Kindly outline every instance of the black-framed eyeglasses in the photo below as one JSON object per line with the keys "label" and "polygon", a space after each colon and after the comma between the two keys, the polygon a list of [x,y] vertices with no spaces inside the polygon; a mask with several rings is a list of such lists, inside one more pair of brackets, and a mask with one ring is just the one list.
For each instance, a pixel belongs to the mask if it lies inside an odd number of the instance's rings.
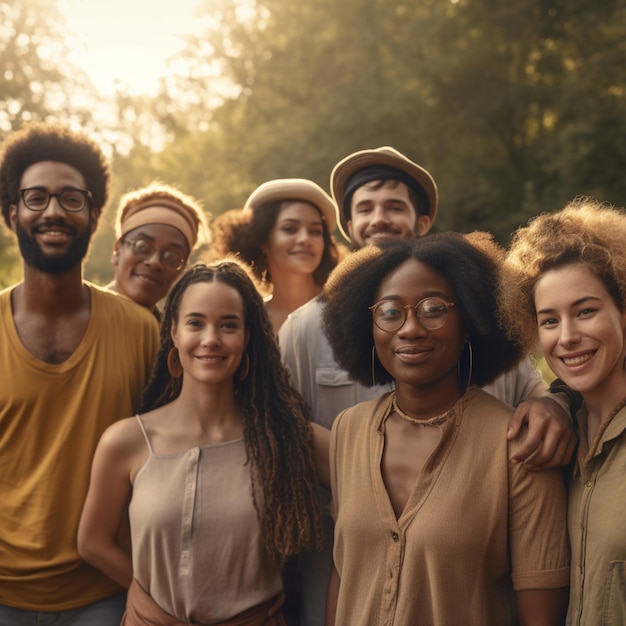
{"label": "black-framed eyeglasses", "polygon": [[18,190],[24,204],[29,210],[37,212],[45,211],[50,204],[51,198],[55,197],[62,209],[68,212],[79,212],[94,200],[90,191],[69,187],[63,189],[57,193],[53,193],[42,187],[32,187]]}
{"label": "black-framed eyeglasses", "polygon": [[415,305],[405,305],[396,299],[384,299],[367,308],[372,312],[374,322],[379,329],[386,332],[394,332],[402,328],[406,321],[409,309],[414,309],[419,323],[425,330],[436,330],[443,327],[446,323],[450,307],[454,306],[453,302],[448,302],[438,297],[428,297],[421,300]]}
{"label": "black-framed eyeglasses", "polygon": [[158,248],[148,241],[144,239],[139,238],[137,239],[123,239],[122,243],[130,246],[135,257],[143,259],[149,258],[157,251],[161,262],[169,268],[175,270],[180,270],[186,264],[186,258],[171,250]]}

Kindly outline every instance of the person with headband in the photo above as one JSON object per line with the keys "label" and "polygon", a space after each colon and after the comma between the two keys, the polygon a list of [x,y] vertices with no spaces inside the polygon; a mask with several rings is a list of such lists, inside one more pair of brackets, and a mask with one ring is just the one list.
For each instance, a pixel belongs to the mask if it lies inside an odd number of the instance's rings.
{"label": "person with headband", "polygon": [[213,222],[214,248],[209,252],[212,259],[234,254],[249,265],[262,290],[268,292],[265,304],[276,335],[289,313],[320,294],[325,282],[338,260],[338,251],[332,235],[336,227],[335,206],[327,193],[311,180],[291,178],[267,181],[255,189],[246,201],[243,210],[232,210],[221,215]]}
{"label": "person with headband", "polygon": [[198,244],[208,242],[208,229],[204,212],[195,199],[173,187],[162,183],[154,182],[146,187],[126,193],[120,200],[116,224],[116,236],[111,261],[115,269],[115,277],[107,287],[126,296],[141,305],[150,309],[160,318],[157,303],[164,298],[186,265],[191,254]]}

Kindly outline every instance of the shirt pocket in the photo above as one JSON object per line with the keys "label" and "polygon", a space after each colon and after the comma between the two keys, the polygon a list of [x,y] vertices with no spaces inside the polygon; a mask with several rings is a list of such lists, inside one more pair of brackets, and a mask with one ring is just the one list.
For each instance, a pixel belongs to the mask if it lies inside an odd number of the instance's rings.
{"label": "shirt pocket", "polygon": [[612,561],[609,566],[609,572],[607,582],[605,589],[602,616],[602,626],[623,626],[626,622],[626,561]]}
{"label": "shirt pocket", "polygon": [[356,404],[356,383],[351,380],[347,372],[339,368],[316,368],[317,406],[315,421],[330,429],[336,416],[343,410]]}

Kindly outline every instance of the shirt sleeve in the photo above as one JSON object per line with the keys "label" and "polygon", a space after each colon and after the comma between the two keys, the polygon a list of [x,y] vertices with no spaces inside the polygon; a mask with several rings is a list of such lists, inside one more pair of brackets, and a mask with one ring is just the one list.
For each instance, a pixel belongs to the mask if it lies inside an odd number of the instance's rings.
{"label": "shirt sleeve", "polygon": [[569,568],[570,558],[567,531],[567,498],[564,478],[561,469],[533,472],[527,471],[522,464],[509,462],[509,541],[511,554],[513,587],[516,591],[565,587],[569,585]]}

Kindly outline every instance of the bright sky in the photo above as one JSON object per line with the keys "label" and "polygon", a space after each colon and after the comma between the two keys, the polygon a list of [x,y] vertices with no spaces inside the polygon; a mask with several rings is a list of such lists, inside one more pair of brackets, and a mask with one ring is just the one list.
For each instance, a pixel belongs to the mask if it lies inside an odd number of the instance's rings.
{"label": "bright sky", "polygon": [[164,74],[167,66],[167,59],[177,52],[183,45],[180,35],[194,31],[193,9],[198,0],[62,0],[60,6],[66,13],[70,29],[77,33],[77,40],[73,46],[73,61],[85,69],[93,83],[103,95],[110,95],[115,91],[116,81],[127,86],[133,94],[155,93],[158,83],[158,77]]}

